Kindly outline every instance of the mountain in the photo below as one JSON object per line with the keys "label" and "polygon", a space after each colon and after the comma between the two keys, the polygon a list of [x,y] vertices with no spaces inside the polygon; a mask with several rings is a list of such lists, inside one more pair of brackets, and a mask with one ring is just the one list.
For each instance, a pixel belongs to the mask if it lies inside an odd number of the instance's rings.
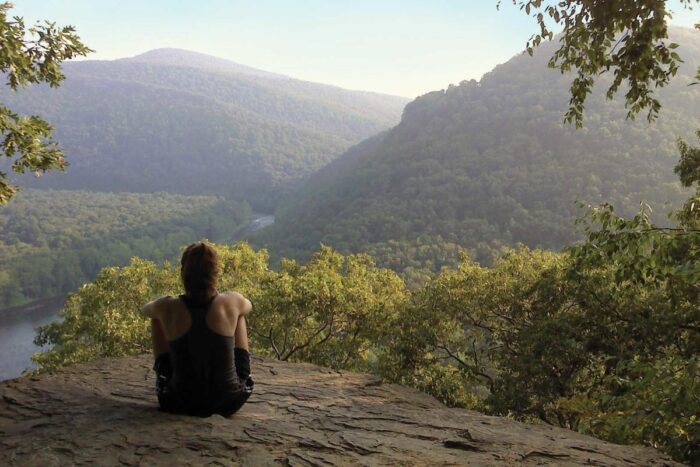
{"label": "mountain", "polygon": [[255,239],[279,256],[305,257],[322,242],[345,251],[365,250],[378,254],[380,263],[401,269],[427,261],[435,268],[457,255],[455,246],[462,245],[483,261],[489,258],[492,249],[521,242],[531,246],[557,249],[577,238],[574,220],[580,213],[576,200],[589,203],[610,202],[624,213],[637,212],[641,200],[652,204],[659,219],[686,197],[672,170],[679,157],[675,145],[677,137],[691,138],[699,126],[700,87],[691,86],[700,57],[700,34],[687,29],[673,29],[671,37],[681,44],[679,52],[686,62],[671,85],[659,91],[663,107],[659,120],[650,125],[641,114],[635,121],[626,121],[624,102],[605,100],[606,76],[587,102],[583,130],[563,124],[571,78],[547,67],[547,62],[557,46],[554,42],[542,45],[532,57],[522,53],[483,76],[479,82],[472,80],[424,95],[407,105],[399,125],[356,146],[313,176],[277,213],[275,225]]}
{"label": "mountain", "polygon": [[64,69],[67,79],[57,90],[37,85],[17,93],[3,90],[0,97],[14,112],[39,114],[57,128],[55,133],[71,164],[66,173],[50,173],[38,181],[26,177],[20,183],[43,188],[84,189],[99,191],[172,192],[187,194],[216,194],[251,201],[255,207],[269,209],[281,192],[327,163],[352,145],[397,123],[407,99],[307,82],[255,69],[203,54],[175,49],[158,49],[132,58],[109,61],[83,61],[66,63]]}

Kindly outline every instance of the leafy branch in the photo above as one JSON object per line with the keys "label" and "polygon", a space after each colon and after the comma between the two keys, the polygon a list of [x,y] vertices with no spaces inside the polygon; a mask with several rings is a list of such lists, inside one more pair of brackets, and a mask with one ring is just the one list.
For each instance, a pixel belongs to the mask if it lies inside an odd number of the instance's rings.
{"label": "leafy branch", "polygon": [[[8,12],[13,6],[10,2],[0,3],[0,70],[6,77],[6,84],[14,91],[29,84],[48,83],[50,87],[57,87],[65,78],[60,66],[61,62],[80,56],[84,56],[93,51],[80,41],[73,26],[58,27],[55,23],[47,21],[27,28],[22,17],[8,18]],[[28,170],[38,175],[51,170],[64,170],[67,165],[64,155],[52,137],[52,127],[38,116],[19,116],[0,103],[0,134],[3,138],[0,147],[7,158],[16,158],[12,165],[12,170],[17,173],[23,173]],[[7,203],[17,193],[17,187],[8,181],[7,174],[0,171],[0,205]]]}

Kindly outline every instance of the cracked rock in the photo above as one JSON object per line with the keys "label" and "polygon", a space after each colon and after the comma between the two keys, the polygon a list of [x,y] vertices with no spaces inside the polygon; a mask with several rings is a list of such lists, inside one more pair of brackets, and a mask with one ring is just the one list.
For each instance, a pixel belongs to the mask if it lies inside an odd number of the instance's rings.
{"label": "cracked rock", "polygon": [[197,418],[158,412],[152,373],[145,381],[144,374],[151,365],[150,355],[106,360],[67,367],[56,372],[0,382],[0,465],[30,466],[88,464],[93,465],[315,465],[542,465],[669,466],[678,464],[651,448],[615,445],[563,429],[542,425],[530,425],[465,410],[448,408],[417,390],[380,382],[375,376],[333,371],[307,364],[293,364],[254,357],[252,364],[256,382],[255,392],[241,411],[231,417]]}

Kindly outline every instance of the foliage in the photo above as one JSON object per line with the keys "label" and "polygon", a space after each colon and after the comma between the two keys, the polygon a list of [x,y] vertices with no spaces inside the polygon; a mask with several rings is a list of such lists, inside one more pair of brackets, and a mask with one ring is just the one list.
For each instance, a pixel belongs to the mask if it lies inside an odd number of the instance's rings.
{"label": "foliage", "polygon": [[[424,284],[442,270],[443,267],[456,267],[459,263],[461,255],[466,251],[454,243],[446,242],[441,237],[421,236],[414,240],[401,241],[391,240],[379,243],[374,243],[368,246],[365,251],[379,266],[397,271],[404,280],[409,288],[416,288]],[[479,252],[475,250],[474,255],[480,257]]]}
{"label": "foliage", "polygon": [[41,191],[29,189],[24,191],[0,211],[0,309],[40,298],[65,294],[87,281],[92,280],[102,267],[125,265],[133,255],[156,261],[173,259],[178,248],[202,237],[217,241],[229,241],[234,232],[249,222],[251,209],[244,203],[238,203],[211,196],[189,196],[166,194],[99,193],[64,191]]}
{"label": "foliage", "polygon": [[60,314],[62,320],[40,327],[35,341],[36,345],[51,345],[49,350],[35,354],[32,359],[44,369],[53,369],[60,366],[107,356],[122,356],[149,352],[151,347],[150,326],[140,315],[143,305],[156,296],[176,293],[178,285],[178,271],[167,263],[160,269],[152,262],[135,258],[125,267],[111,267],[103,269],[94,282],[86,284],[70,295]]}
{"label": "foliage", "polygon": [[[0,3],[0,71],[6,76],[6,83],[13,92],[31,83],[47,83],[54,88],[65,78],[61,70],[60,62],[79,56],[85,56],[91,50],[81,43],[72,26],[60,27],[49,21],[27,28],[22,17],[7,18],[12,6],[11,2]],[[1,145],[3,154],[9,158],[15,157],[11,167],[16,173],[23,173],[27,170],[38,173],[56,169],[63,169],[67,164],[61,151],[52,137],[52,127],[37,115],[21,116],[0,104],[0,134],[4,138]],[[7,203],[16,193],[17,187],[8,181],[6,173],[0,171],[0,205]]]}
{"label": "foliage", "polygon": [[[666,0],[620,0],[596,2],[577,0],[569,0],[549,3],[541,0],[512,0],[512,3],[536,19],[540,30],[531,37],[527,44],[527,50],[532,56],[534,48],[547,39],[553,39],[555,25],[562,27],[561,45],[552,56],[549,63],[550,67],[559,69],[563,73],[576,69],[576,76],[571,83],[569,108],[564,118],[568,122],[575,122],[577,127],[582,127],[584,103],[591,92],[596,81],[602,73],[614,73],[606,94],[610,100],[624,85],[626,106],[629,110],[627,117],[632,118],[643,109],[648,109],[648,119],[652,121],[658,114],[661,104],[654,94],[654,88],[664,88],[677,73],[682,57],[675,51],[679,44],[666,42],[668,35],[667,21],[671,16]],[[689,8],[698,0],[680,0],[681,6]]]}
{"label": "foliage", "polygon": [[[524,346],[539,346],[538,353],[555,349],[538,340],[542,334],[520,341],[529,334],[524,331],[547,319],[552,310],[556,310],[556,304],[541,303],[539,299],[541,292],[536,286],[546,277],[560,277],[564,258],[554,253],[531,251],[521,246],[521,249],[507,252],[490,268],[480,266],[465,256],[458,270],[446,270],[414,294],[411,306],[404,309],[394,325],[395,330],[384,369],[385,374],[398,381],[422,387],[434,387],[435,395],[452,404],[465,405],[464,396],[456,397],[432,380],[447,370],[452,376],[444,382],[468,390],[469,408],[483,408],[487,406],[486,395],[501,388],[501,375],[503,368],[525,351]],[[536,385],[539,394],[552,391],[548,386],[556,383],[544,374],[538,379],[531,373],[528,384]],[[481,396],[477,405],[474,395]],[[555,293],[552,298],[561,297],[561,293]]]}
{"label": "foliage", "polygon": [[[662,449],[681,461],[699,462],[700,414],[700,375],[698,371],[700,319],[698,280],[690,278],[682,267],[670,268],[670,262],[643,262],[641,257],[629,262],[630,251],[643,248],[633,234],[635,220],[629,220],[625,229],[612,232],[601,224],[589,233],[589,240],[566,255],[523,249],[507,252],[488,269],[465,258],[458,270],[447,270],[416,293],[394,322],[391,341],[383,352],[378,371],[389,380],[418,387],[450,404],[531,421],[535,420],[570,428],[620,443],[643,443]],[[590,221],[602,220],[595,213]]]}
{"label": "foliage", "polygon": [[[69,295],[67,302],[59,314],[62,320],[40,327],[35,342],[39,345],[49,345],[48,350],[35,354],[33,359],[42,369],[51,369],[70,363],[85,361],[107,356],[133,355],[149,351],[151,346],[150,325],[140,313],[144,304],[158,297],[182,293],[179,277],[179,268],[172,266],[167,262],[160,268],[153,262],[134,257],[127,266],[105,268],[98,275],[95,281],[84,285]],[[267,254],[263,251],[255,253],[243,243],[233,247],[217,247],[221,266],[221,288],[232,288],[232,282],[239,284],[239,290],[247,292],[255,287],[268,272],[267,267]]]}
{"label": "foliage", "polygon": [[[609,204],[593,210],[587,221],[587,242],[572,251],[573,264],[568,276],[577,286],[574,301],[582,310],[591,330],[601,325],[605,336],[595,348],[601,356],[596,384],[575,403],[584,430],[615,441],[647,443],[671,453],[678,460],[700,465],[700,421],[700,375],[698,371],[700,312],[698,306],[700,275],[697,203],[700,199],[700,150],[679,139],[680,161],[675,169],[685,187],[695,186],[695,192],[676,213],[677,227],[661,228],[652,224],[645,206],[632,220],[617,216]],[[579,72],[570,89],[570,107],[565,119],[581,124],[583,105],[598,74],[614,70],[614,78],[606,96],[611,99],[626,78],[628,119],[646,107],[650,121],[656,116],[661,104],[652,94],[652,86],[663,87],[676,75],[681,59],[675,43],[666,44],[668,11],[666,0],[595,2],[572,0],[544,6],[541,0],[512,0],[528,13],[533,9],[542,32],[531,39],[537,46],[545,36],[551,37],[542,9],[557,23],[564,22],[563,46],[553,55],[550,64],[563,72],[575,67]],[[682,0],[680,5],[690,8],[693,0]],[[700,66],[695,77],[700,78]]]}
{"label": "foliage", "polygon": [[[372,346],[382,336],[388,334],[387,324],[400,303],[407,298],[403,283],[392,271],[376,269],[367,256],[343,256],[327,248],[321,249],[308,264],[300,265],[292,261],[286,261],[278,272],[269,269],[265,250],[255,252],[244,242],[231,247],[217,245],[221,267],[219,290],[240,290],[254,302],[254,311],[249,318],[249,329],[253,350],[285,360],[304,360],[340,368],[365,369],[372,357]],[[151,262],[135,258],[126,266],[105,268],[93,283],[86,284],[71,295],[60,314],[62,321],[41,327],[36,342],[40,345],[50,345],[50,349],[35,355],[34,360],[44,369],[51,369],[61,365],[102,357],[142,353],[149,349],[150,329],[138,312],[145,303],[159,296],[180,294],[179,270],[166,263],[161,269]]]}
{"label": "foliage", "polygon": [[588,227],[588,241],[573,251],[569,280],[579,285],[574,299],[586,311],[588,325],[601,327],[599,353],[605,370],[590,399],[597,411],[582,429],[607,439],[649,443],[672,454],[678,459],[694,463],[700,462],[700,421],[696,418],[700,410],[700,374],[697,370],[697,362],[700,355],[700,266],[700,238],[697,231],[688,230],[682,225],[677,228],[660,228],[650,223],[645,209],[632,219],[619,218],[608,205],[593,210]]}
{"label": "foliage", "polygon": [[252,294],[256,309],[250,320],[250,328],[258,343],[266,349],[266,353],[283,360],[307,361],[340,369],[364,369],[373,347],[392,331],[389,325],[397,308],[406,298],[405,286],[395,273],[385,269],[377,269],[367,255],[353,255],[345,257],[323,246],[308,263],[302,265],[290,260],[283,261],[279,271],[261,285],[259,293]]}
{"label": "foliage", "polygon": [[[700,228],[700,148],[689,145],[686,141],[679,139],[678,143],[680,158],[675,170],[684,186],[689,187],[695,185],[695,192],[676,213],[676,217],[683,226],[690,229],[696,229]],[[700,139],[700,130],[696,134]]]}
{"label": "foliage", "polygon": [[591,399],[601,398],[592,414],[584,415],[580,431],[618,443],[647,444],[671,454],[678,460],[697,465],[700,461],[700,423],[698,416],[700,405],[698,398],[700,391],[700,376],[697,356],[689,360],[670,352],[651,361],[641,361],[637,358],[621,362],[614,373],[604,378],[603,389],[591,395]]}

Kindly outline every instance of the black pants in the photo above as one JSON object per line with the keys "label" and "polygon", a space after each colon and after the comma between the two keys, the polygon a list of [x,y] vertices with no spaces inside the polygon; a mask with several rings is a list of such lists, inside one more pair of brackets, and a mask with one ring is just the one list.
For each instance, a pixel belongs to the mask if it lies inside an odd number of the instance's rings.
{"label": "black pants", "polygon": [[170,360],[170,355],[167,353],[158,357],[154,365],[154,369],[156,372],[156,392],[159,402],[160,410],[177,414],[183,414],[204,417],[214,414],[218,414],[227,417],[232,415],[238,411],[245,403],[253,392],[254,383],[252,378],[248,377],[245,382],[242,388],[239,392],[228,397],[224,400],[206,408],[196,407],[174,394],[169,384],[172,374],[172,368]]}

